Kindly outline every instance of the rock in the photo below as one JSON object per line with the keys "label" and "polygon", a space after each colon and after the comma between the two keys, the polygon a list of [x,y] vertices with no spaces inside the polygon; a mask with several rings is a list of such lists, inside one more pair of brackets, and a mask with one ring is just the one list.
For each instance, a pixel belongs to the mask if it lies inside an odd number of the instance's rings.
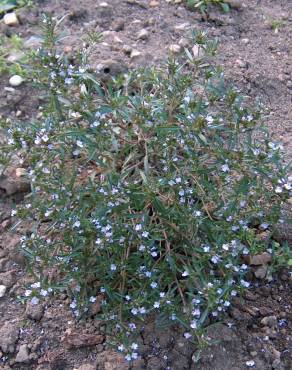
{"label": "rock", "polygon": [[0,346],[1,350],[5,353],[13,353],[15,349],[15,345],[18,339],[19,335],[19,327],[14,322],[14,324],[6,322],[0,329]]}
{"label": "rock", "polygon": [[245,68],[247,67],[247,63],[240,59],[237,59],[235,62],[236,65],[241,68]]}
{"label": "rock", "polygon": [[96,365],[88,364],[89,363],[85,364],[84,364],[77,368],[74,368],[74,370],[94,370],[96,369]]}
{"label": "rock", "polygon": [[32,320],[39,321],[40,321],[44,314],[44,306],[40,305],[33,305],[29,300],[26,305],[26,308],[25,313],[26,317]]}
{"label": "rock", "polygon": [[176,31],[183,31],[189,28],[190,27],[190,23],[186,22],[187,23],[183,23],[175,26],[174,29]]}
{"label": "rock", "polygon": [[0,298],[4,297],[5,294],[7,289],[5,285],[0,285]]}
{"label": "rock", "polygon": [[28,363],[30,360],[29,350],[27,345],[26,344],[22,344],[24,345],[21,345],[15,359],[16,364],[17,363]]}
{"label": "rock", "polygon": [[128,45],[124,45],[122,49],[122,50],[126,55],[130,56],[133,49],[132,47]]}
{"label": "rock", "polygon": [[142,53],[134,49],[132,49],[130,56],[131,60],[132,59],[139,57]]}
{"label": "rock", "polygon": [[13,87],[17,87],[19,86],[23,83],[24,79],[21,76],[17,75],[12,76],[9,80],[9,84]]}
{"label": "rock", "polygon": [[181,49],[181,46],[177,44],[171,44],[169,47],[169,51],[175,54],[176,54],[180,53]]}
{"label": "rock", "polygon": [[182,48],[185,48],[189,46],[189,41],[188,39],[183,37],[183,38],[180,39],[178,43]]}
{"label": "rock", "polygon": [[137,39],[142,40],[147,40],[149,37],[149,31],[145,29],[141,29],[137,35]]}
{"label": "rock", "polygon": [[250,40],[247,38],[243,38],[242,41],[243,44],[248,44]]}
{"label": "rock", "polygon": [[86,347],[95,346],[104,342],[104,336],[99,334],[76,333],[70,333],[65,336],[63,340],[64,345],[69,349],[79,348]]}
{"label": "rock", "polygon": [[285,368],[281,361],[279,360],[281,359],[275,359],[272,364],[272,368],[276,370],[284,370]]}
{"label": "rock", "polygon": [[160,5],[159,1],[155,0],[151,0],[149,4],[150,7],[158,7]]}
{"label": "rock", "polygon": [[194,58],[198,58],[200,57],[202,53],[202,49],[197,45],[195,45],[192,47],[192,51]]}
{"label": "rock", "polygon": [[11,271],[6,271],[8,272],[0,273],[0,284],[6,286],[6,288],[11,288],[16,282],[16,277],[15,272]]}
{"label": "rock", "polygon": [[119,18],[119,19],[114,20],[111,25],[111,27],[114,31],[118,32],[123,30],[125,25],[125,23],[123,19]]}
{"label": "rock", "polygon": [[111,77],[116,76],[120,75],[118,74],[126,73],[128,69],[124,62],[123,61],[118,59],[116,60],[110,59],[106,59],[108,60],[101,61],[95,68],[100,78],[104,81],[108,81]]}
{"label": "rock", "polygon": [[254,272],[255,277],[259,279],[264,279],[266,277],[267,271],[267,266],[265,265],[258,267]]}
{"label": "rock", "polygon": [[242,8],[243,4],[242,0],[225,0],[225,1],[230,7],[238,10]]}
{"label": "rock", "polygon": [[127,370],[129,369],[129,365],[126,361],[123,355],[113,351],[109,350],[107,350],[97,355],[97,359],[98,369],[101,370]]}
{"label": "rock", "polygon": [[250,257],[250,261],[249,262],[250,265],[256,265],[254,266],[261,265],[265,265],[272,261],[272,256],[268,253],[267,252],[263,252],[262,254],[255,255]]}
{"label": "rock", "polygon": [[273,315],[274,316],[267,316],[262,319],[261,322],[262,325],[267,326],[271,328],[276,327],[278,326],[278,322],[277,317]]}
{"label": "rock", "polygon": [[277,350],[274,348],[272,348],[272,351],[271,351],[273,355],[273,358],[276,359],[280,359],[281,355],[281,352]]}
{"label": "rock", "polygon": [[16,177],[20,177],[25,176],[27,172],[25,168],[16,168],[15,173]]}
{"label": "rock", "polygon": [[27,180],[18,178],[19,179],[14,179],[3,175],[1,176],[0,177],[0,189],[5,192],[6,196],[11,196],[19,194],[26,193],[30,192],[30,184]]}
{"label": "rock", "polygon": [[14,26],[19,24],[18,18],[17,17],[15,13],[16,12],[13,12],[5,14],[3,18],[4,22],[4,24],[5,24],[9,26]]}

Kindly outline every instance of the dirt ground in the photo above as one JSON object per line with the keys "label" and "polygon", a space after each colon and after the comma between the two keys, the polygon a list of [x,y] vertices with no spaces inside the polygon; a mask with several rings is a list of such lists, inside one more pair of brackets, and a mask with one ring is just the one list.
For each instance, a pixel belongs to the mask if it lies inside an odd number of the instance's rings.
{"label": "dirt ground", "polygon": [[[185,339],[179,329],[158,330],[151,322],[141,329],[140,345],[142,357],[131,366],[105,345],[104,327],[93,315],[83,322],[76,322],[70,310],[68,297],[64,294],[58,297],[47,299],[37,307],[23,304],[16,298],[24,292],[24,287],[31,279],[25,271],[25,259],[17,249],[20,227],[14,229],[10,215],[10,205],[15,199],[2,191],[0,182],[0,285],[6,286],[6,292],[0,299],[0,370],[17,369],[21,370],[38,369],[121,370],[125,369],[172,370],[242,370],[248,368],[266,370],[292,370],[292,274],[282,270],[272,281],[254,280],[252,286],[243,299],[236,299],[224,321],[210,326],[206,334],[215,343],[202,351],[199,361],[195,361],[197,348]],[[181,5],[174,6],[163,0],[109,0],[105,1],[87,0],[50,0],[38,0],[34,8],[19,11],[20,25],[11,28],[0,23],[0,31],[9,36],[16,32],[24,39],[26,47],[38,47],[39,24],[42,11],[50,11],[59,17],[67,15],[63,23],[67,37],[62,42],[60,50],[73,58],[74,52],[82,43],[81,39],[88,30],[94,29],[103,33],[102,42],[94,49],[89,61],[91,66],[99,69],[104,78],[136,67],[162,63],[166,58],[170,45],[192,48],[192,43],[188,36],[191,29],[206,31],[210,38],[218,38],[220,48],[214,62],[224,68],[227,78],[240,89],[252,102],[259,99],[265,108],[264,119],[275,139],[283,142],[287,161],[292,159],[292,106],[291,102],[292,80],[292,0],[252,0],[232,1],[233,6],[230,13],[224,14],[215,9],[211,11],[207,20],[198,13],[191,12]],[[8,88],[8,76],[0,76],[0,114],[4,117],[26,119],[35,117],[43,101],[26,82],[12,91]],[[139,37],[140,30],[146,30],[147,36]],[[14,195],[20,202],[21,196],[18,190]]]}

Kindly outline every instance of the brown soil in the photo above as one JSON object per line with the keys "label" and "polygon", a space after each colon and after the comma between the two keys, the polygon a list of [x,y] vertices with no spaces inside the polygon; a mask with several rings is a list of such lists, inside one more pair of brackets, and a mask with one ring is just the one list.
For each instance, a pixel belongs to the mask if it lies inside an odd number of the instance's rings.
{"label": "brown soil", "polygon": [[[202,350],[199,361],[194,362],[197,347],[184,339],[180,330],[173,328],[162,332],[151,323],[141,330],[141,359],[129,367],[121,357],[105,346],[103,339],[103,327],[93,316],[80,324],[76,322],[70,310],[68,297],[64,294],[58,297],[49,299],[33,310],[18,300],[30,278],[25,271],[25,260],[17,249],[19,228],[27,229],[29,225],[21,225],[11,230],[10,206],[12,201],[22,200],[20,195],[13,199],[0,190],[0,284],[8,287],[4,297],[0,298],[0,355],[0,369],[53,369],[108,370],[119,369],[224,370],[241,370],[248,368],[246,361],[255,369],[292,369],[292,281],[289,272],[283,271],[272,281],[254,281],[252,289],[246,293],[244,298],[235,300],[229,313],[223,322],[210,326],[206,335],[215,341],[212,346]],[[117,72],[143,65],[158,64],[165,60],[169,45],[181,43],[193,46],[186,36],[188,31],[178,26],[186,23],[197,30],[206,30],[211,37],[217,37],[220,45],[216,63],[222,65],[229,80],[236,84],[251,100],[260,99],[265,107],[265,121],[276,139],[284,142],[287,160],[292,158],[292,119],[291,100],[292,78],[291,48],[292,24],[292,0],[244,0],[227,15],[212,9],[207,22],[198,14],[189,11],[183,7],[175,7],[162,0],[156,1],[157,6],[151,7],[149,0],[107,0],[108,7],[100,7],[101,0],[42,1],[38,0],[35,9],[20,11],[21,25],[8,28],[1,24],[2,33],[18,32],[25,40],[39,33],[38,26],[41,12],[50,11],[59,16],[68,14],[64,21],[64,27],[69,37],[63,40],[61,48],[69,57],[80,44],[80,38],[89,29],[105,32],[102,43],[97,45],[90,59],[91,66],[106,66],[100,71],[104,78]],[[36,116],[42,99],[25,83],[13,92],[4,89],[8,84],[8,77],[2,77],[0,81],[0,114],[13,119],[18,110],[23,120]],[[137,33],[144,28],[150,32],[147,40],[137,40]],[[129,47],[141,52],[140,56],[131,59],[129,55]],[[279,32],[275,33],[272,26],[274,20],[282,21]],[[23,358],[23,345],[27,345]],[[26,362],[17,362],[25,358]]]}

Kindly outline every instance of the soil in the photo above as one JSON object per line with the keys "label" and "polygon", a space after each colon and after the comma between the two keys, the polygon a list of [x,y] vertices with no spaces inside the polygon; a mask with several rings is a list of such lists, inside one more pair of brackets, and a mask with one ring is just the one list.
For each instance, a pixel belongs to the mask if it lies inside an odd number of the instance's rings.
{"label": "soil", "polygon": [[[14,225],[10,216],[11,203],[22,199],[24,193],[18,190],[10,196],[2,190],[0,178],[0,285],[6,286],[6,292],[0,300],[0,369],[42,370],[47,369],[112,370],[116,369],[181,370],[185,369],[200,370],[243,370],[249,367],[262,370],[279,369],[292,369],[292,274],[288,271],[280,271],[272,281],[254,280],[251,289],[247,291],[242,299],[235,299],[229,312],[223,321],[210,326],[205,334],[215,343],[199,352],[197,346],[184,339],[180,330],[175,328],[160,331],[151,321],[141,329],[141,358],[130,366],[117,354],[105,345],[104,327],[93,316],[82,322],[76,322],[69,307],[69,299],[65,294],[47,300],[33,309],[16,298],[23,294],[25,285],[32,280],[25,267],[25,259],[18,250],[19,235],[22,229],[26,230],[30,225]],[[42,11],[50,11],[59,17],[66,15],[63,26],[68,36],[60,45],[60,50],[73,58],[74,52],[82,43],[81,39],[88,31],[93,29],[103,33],[103,40],[94,49],[89,61],[91,66],[100,69],[101,77],[105,79],[117,73],[141,66],[161,64],[166,58],[170,44],[176,44],[192,47],[191,39],[187,37],[189,27],[206,31],[211,38],[218,37],[219,49],[215,62],[224,68],[227,78],[242,90],[251,102],[259,99],[265,108],[264,120],[275,139],[283,142],[287,161],[292,159],[292,117],[291,100],[292,80],[291,45],[292,27],[292,0],[232,0],[233,7],[229,13],[223,14],[213,8],[206,19],[180,5],[174,6],[163,0],[107,0],[108,6],[102,6],[103,1],[87,0],[80,1],[38,0],[32,9],[21,10],[18,15],[21,24],[9,28],[0,23],[0,29],[7,35],[17,32],[27,43],[37,47],[38,40],[30,37],[39,35],[39,25]],[[0,76],[0,115],[14,120],[16,115],[25,121],[38,115],[42,99],[26,82],[13,91],[7,91],[8,76]],[[149,33],[145,40],[137,39],[138,32],[145,28]],[[137,57],[131,57],[132,49],[141,52]],[[280,25],[277,33],[273,28],[277,21]]]}

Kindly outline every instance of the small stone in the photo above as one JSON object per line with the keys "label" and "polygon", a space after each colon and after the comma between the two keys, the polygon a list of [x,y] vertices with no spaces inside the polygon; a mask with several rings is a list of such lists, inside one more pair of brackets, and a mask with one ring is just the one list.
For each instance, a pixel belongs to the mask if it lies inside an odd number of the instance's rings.
{"label": "small stone", "polygon": [[14,87],[18,87],[19,86],[23,83],[24,79],[20,76],[19,75],[16,75],[12,76],[9,80],[9,84]]}
{"label": "small stone", "polygon": [[258,353],[256,351],[252,351],[251,353],[250,351],[250,355],[253,357],[256,357]]}
{"label": "small stone", "polygon": [[14,26],[19,24],[18,18],[17,17],[15,13],[16,12],[10,12],[12,13],[8,13],[4,15],[3,19],[5,24],[9,26]]}
{"label": "small stone", "polygon": [[242,41],[243,44],[248,44],[250,40],[247,38],[243,38]]}
{"label": "small stone", "polygon": [[74,370],[95,370],[96,368],[96,366],[91,364],[87,364],[89,363],[85,364],[84,364],[77,368],[74,368]]}
{"label": "small stone", "polygon": [[175,26],[174,29],[178,31],[183,31],[189,28],[190,27],[190,23],[186,22],[187,23],[183,23]]}
{"label": "small stone", "polygon": [[259,279],[264,279],[266,277],[267,271],[267,266],[265,265],[263,266],[261,266],[257,268],[256,269],[254,272],[255,277]]}
{"label": "small stone", "polygon": [[14,324],[6,322],[0,329],[0,346],[1,350],[5,353],[13,353],[15,348],[15,343],[17,342],[19,335],[19,327]]}
{"label": "small stone", "polygon": [[129,56],[130,56],[133,49],[132,47],[128,45],[124,45],[122,49],[125,54]]}
{"label": "small stone", "polygon": [[25,313],[27,317],[28,318],[32,320],[39,321],[40,321],[43,316],[44,312],[44,307],[41,305],[34,305],[29,301],[28,301],[26,306],[26,310]]}
{"label": "small stone", "polygon": [[246,365],[249,367],[251,367],[255,366],[255,361],[253,360],[248,360],[250,361],[246,361]]}
{"label": "small stone", "polygon": [[16,364],[17,363],[28,363],[30,361],[29,350],[27,345],[26,344],[22,344],[24,345],[21,345],[15,359]]}
{"label": "small stone", "polygon": [[106,2],[101,2],[99,5],[100,7],[105,8],[109,6],[110,5]]}
{"label": "small stone", "polygon": [[194,45],[192,49],[192,51],[194,58],[198,58],[200,56],[201,52],[202,49],[197,45]]}
{"label": "small stone", "polygon": [[111,28],[115,31],[118,32],[123,30],[125,25],[125,23],[123,19],[117,19],[111,24]]}
{"label": "small stone", "polygon": [[175,54],[176,54],[180,53],[181,49],[181,46],[177,44],[171,44],[169,47],[169,51]]}
{"label": "small stone", "polygon": [[16,168],[15,173],[16,177],[21,177],[25,175],[26,175],[27,172],[25,168]]}
{"label": "small stone", "polygon": [[272,348],[273,357],[276,359],[280,359],[281,355],[281,352],[277,350],[274,348]]}
{"label": "small stone", "polygon": [[189,40],[186,38],[182,38],[180,39],[178,44],[183,48],[185,48],[189,46]]}
{"label": "small stone", "polygon": [[276,370],[284,370],[285,368],[282,363],[280,359],[275,359],[272,364],[272,368]]}
{"label": "small stone", "polygon": [[225,0],[226,3],[231,7],[238,10],[243,6],[243,4],[242,0]]}
{"label": "small stone", "polygon": [[145,29],[141,29],[138,34],[137,37],[137,39],[144,40],[148,39],[149,37],[149,31]]}
{"label": "small stone", "polygon": [[6,286],[2,285],[0,285],[0,298],[4,297],[5,294],[7,289]]}
{"label": "small stone", "polygon": [[131,51],[130,58],[133,59],[141,55],[141,52],[138,51],[134,49]]}
{"label": "small stone", "polygon": [[267,316],[262,319],[261,322],[262,325],[270,327],[270,328],[277,327],[278,325],[277,317],[273,315],[274,316]]}
{"label": "small stone", "polygon": [[240,59],[237,59],[235,62],[236,65],[241,68],[245,68],[247,67],[247,63]]}
{"label": "small stone", "polygon": [[155,0],[151,0],[149,4],[150,7],[158,7],[160,5],[159,1]]}

